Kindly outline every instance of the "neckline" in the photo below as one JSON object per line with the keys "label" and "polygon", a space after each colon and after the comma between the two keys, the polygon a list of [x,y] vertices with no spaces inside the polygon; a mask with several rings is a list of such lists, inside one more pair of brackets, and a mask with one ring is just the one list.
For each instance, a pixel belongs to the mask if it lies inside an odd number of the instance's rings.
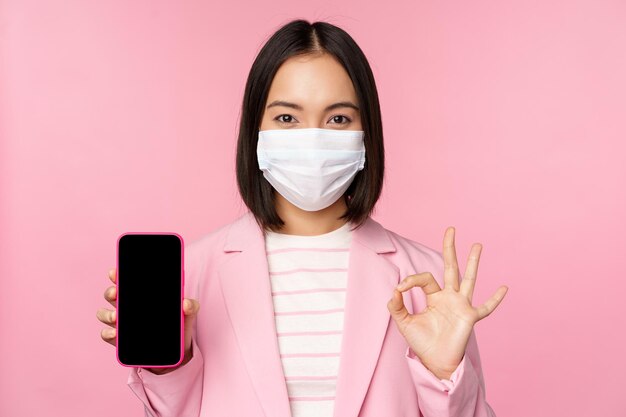
{"label": "neckline", "polygon": [[281,233],[270,231],[271,230],[266,231],[266,236],[276,239],[283,239],[306,240],[318,240],[335,237],[341,234],[347,234],[351,232],[351,222],[345,222],[342,226],[329,232],[317,235],[298,235]]}

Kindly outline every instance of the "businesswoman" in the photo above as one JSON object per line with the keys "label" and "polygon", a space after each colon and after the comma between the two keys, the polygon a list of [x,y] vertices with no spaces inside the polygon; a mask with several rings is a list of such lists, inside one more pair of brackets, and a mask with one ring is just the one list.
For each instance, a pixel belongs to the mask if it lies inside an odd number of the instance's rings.
{"label": "businesswoman", "polygon": [[[185,416],[350,417],[450,416],[483,417],[496,415],[487,402],[474,324],[494,311],[508,290],[504,285],[480,307],[471,305],[481,247],[480,243],[472,245],[464,277],[460,277],[454,245],[454,227],[445,229],[442,253],[389,230],[369,217],[382,190],[384,167],[383,132],[377,92],[370,66],[360,48],[345,31],[329,23],[294,20],[280,28],[261,49],[249,73],[243,100],[236,159],[237,183],[248,212],[185,246],[185,358],[181,366],[164,370],[132,368],[127,383],[143,404],[147,415],[163,417]],[[101,338],[115,346],[115,310],[99,309],[98,318],[108,325]],[[115,308],[116,294],[114,285],[106,290],[105,297]],[[115,283],[115,269],[108,276]]]}

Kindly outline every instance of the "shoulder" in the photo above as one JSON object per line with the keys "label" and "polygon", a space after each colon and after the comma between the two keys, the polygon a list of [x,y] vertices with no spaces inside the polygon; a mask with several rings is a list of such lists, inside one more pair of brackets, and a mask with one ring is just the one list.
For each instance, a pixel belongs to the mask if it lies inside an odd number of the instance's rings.
{"label": "shoulder", "polygon": [[224,243],[227,232],[236,220],[220,225],[212,230],[203,233],[188,242],[185,243],[185,250],[191,252],[197,252],[206,249],[212,249]]}
{"label": "shoulder", "polygon": [[211,276],[210,271],[214,266],[220,262],[220,257],[224,254],[223,250],[228,233],[230,229],[240,218],[225,224],[220,225],[209,231],[201,234],[193,239],[185,241],[184,250],[185,288],[185,297],[190,298],[199,299],[201,292],[201,286],[207,283],[207,276]]}
{"label": "shoulder", "polygon": [[197,271],[200,269],[205,269],[207,265],[213,261],[215,257],[222,254],[228,232],[233,225],[240,219],[238,218],[224,224],[220,225],[209,231],[203,233],[193,239],[185,242],[185,262],[187,271]]}
{"label": "shoulder", "polygon": [[395,247],[395,251],[387,255],[391,261],[398,265],[405,274],[411,274],[425,272],[431,272],[438,281],[442,280],[444,263],[442,252],[426,244],[418,238],[414,238],[394,230],[389,229],[383,226],[385,232]]}
{"label": "shoulder", "polygon": [[208,255],[217,249],[222,249],[226,243],[229,231],[235,226],[240,223],[246,215],[245,214],[227,223],[218,226],[212,230],[203,233],[188,242],[185,242],[185,251],[189,253],[189,255],[195,255],[201,253]]}
{"label": "shoulder", "polygon": [[420,257],[431,260],[436,260],[443,259],[441,252],[427,245],[421,241],[407,236],[396,231],[385,228],[385,230],[398,251],[407,253],[415,257]]}

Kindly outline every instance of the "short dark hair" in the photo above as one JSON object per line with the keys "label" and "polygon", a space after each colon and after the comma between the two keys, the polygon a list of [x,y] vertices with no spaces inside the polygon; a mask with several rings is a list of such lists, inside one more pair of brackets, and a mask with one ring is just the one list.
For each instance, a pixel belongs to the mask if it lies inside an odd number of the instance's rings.
{"label": "short dark hair", "polygon": [[366,152],[366,161],[363,169],[357,173],[343,197],[346,201],[347,210],[340,218],[355,223],[359,228],[373,211],[382,191],[384,172],[384,151],[381,115],[378,95],[373,74],[364,53],[349,34],[342,29],[329,23],[320,21],[312,23],[301,18],[285,24],[270,37],[259,52],[253,63],[246,83],[242,105],[236,156],[236,169],[238,188],[244,202],[250,210],[261,228],[275,230],[285,225],[275,209],[273,187],[263,176],[258,166],[256,150],[259,130],[272,81],[279,67],[290,57],[318,53],[328,53],[335,57],[345,69],[351,79],[357,95]]}

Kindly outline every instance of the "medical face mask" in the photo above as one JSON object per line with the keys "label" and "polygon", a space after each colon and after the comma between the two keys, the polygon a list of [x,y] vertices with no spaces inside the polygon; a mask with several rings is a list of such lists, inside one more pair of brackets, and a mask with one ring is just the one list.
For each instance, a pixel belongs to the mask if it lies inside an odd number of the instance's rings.
{"label": "medical face mask", "polygon": [[259,131],[257,147],[257,155],[259,167],[267,181],[286,199],[296,206],[307,211],[315,211],[323,209],[334,203],[348,188],[357,172],[363,169],[365,161],[364,131],[355,131],[314,128],[300,128],[296,129],[280,129]]}

